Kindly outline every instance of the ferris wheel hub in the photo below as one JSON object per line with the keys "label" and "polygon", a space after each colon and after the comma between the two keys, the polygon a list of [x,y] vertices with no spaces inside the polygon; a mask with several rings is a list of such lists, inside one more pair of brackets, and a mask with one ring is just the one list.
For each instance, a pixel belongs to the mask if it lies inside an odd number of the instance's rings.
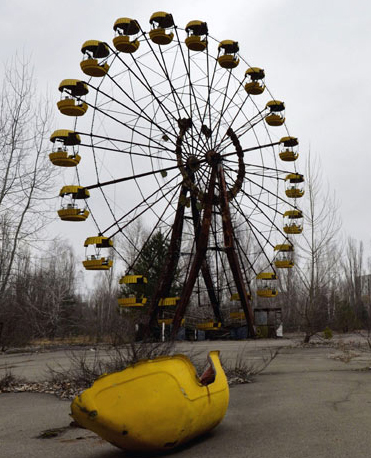
{"label": "ferris wheel hub", "polygon": [[211,166],[215,166],[221,162],[221,155],[214,150],[209,150],[206,154],[206,159],[207,163]]}
{"label": "ferris wheel hub", "polygon": [[187,160],[186,162],[186,166],[192,173],[197,172],[200,167],[200,162],[198,158],[194,155],[190,155]]}

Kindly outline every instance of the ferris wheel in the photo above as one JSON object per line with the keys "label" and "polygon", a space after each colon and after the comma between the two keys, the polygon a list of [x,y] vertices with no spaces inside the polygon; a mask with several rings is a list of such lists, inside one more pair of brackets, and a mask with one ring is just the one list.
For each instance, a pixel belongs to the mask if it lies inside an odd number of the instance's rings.
{"label": "ferris wheel", "polygon": [[[53,147],[50,157],[52,163],[71,172],[69,184],[61,189],[62,205],[58,213],[61,220],[79,222],[92,218],[96,227],[96,234],[88,234],[85,245],[89,253],[83,264],[87,270],[109,270],[114,262],[103,250],[114,249],[124,266],[122,284],[131,286],[131,294],[118,300],[121,307],[146,307],[150,330],[158,325],[159,310],[171,310],[172,336],[176,335],[190,301],[201,298],[211,306],[216,327],[223,325],[222,304],[227,300],[236,300],[252,337],[255,332],[251,300],[255,297],[270,299],[277,295],[277,269],[293,268],[293,236],[302,232],[302,213],[296,202],[303,195],[303,177],[295,168],[299,140],[289,134],[285,121],[285,103],[272,96],[265,83],[265,73],[262,68],[249,65],[239,54],[239,44],[232,40],[217,41],[209,35],[206,22],[193,20],[183,28],[176,26],[172,14],[157,12],[150,17],[150,30],[146,32],[134,18],[118,18],[113,26],[115,34],[112,43],[90,39],[81,46],[83,57],[80,65],[86,79],[64,79],[59,86],[61,98],[57,105],[61,113],[75,119],[70,128],[57,130],[51,136]],[[166,247],[155,289],[149,298],[145,293],[149,273],[138,270],[138,261],[155,234],[161,232]],[[139,220],[149,228],[147,237],[138,245],[129,237]],[[128,259],[114,242],[119,236],[132,245],[134,257]],[[178,295],[170,296],[176,282]]]}

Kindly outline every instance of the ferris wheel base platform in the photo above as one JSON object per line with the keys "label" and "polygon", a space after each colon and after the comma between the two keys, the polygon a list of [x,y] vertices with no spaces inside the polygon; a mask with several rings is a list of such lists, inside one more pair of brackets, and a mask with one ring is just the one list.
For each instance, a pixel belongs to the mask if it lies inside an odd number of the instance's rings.
{"label": "ferris wheel base platform", "polygon": [[96,433],[111,444],[128,451],[142,452],[165,451],[173,449],[210,430],[219,424],[225,415],[229,401],[229,390],[227,380],[219,359],[219,351],[211,351],[208,356],[210,366],[200,378],[197,374],[196,370],[188,357],[181,355],[159,357],[155,359],[140,361],[122,371],[103,376],[95,381],[93,386],[74,399],[71,405],[71,415],[78,424]]}

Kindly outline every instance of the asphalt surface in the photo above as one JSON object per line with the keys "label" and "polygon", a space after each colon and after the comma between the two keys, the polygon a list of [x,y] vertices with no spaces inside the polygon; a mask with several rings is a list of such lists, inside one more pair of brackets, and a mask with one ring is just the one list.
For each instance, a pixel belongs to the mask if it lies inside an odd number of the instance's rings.
{"label": "asphalt surface", "polygon": [[[230,406],[222,423],[209,434],[172,453],[179,458],[197,458],[242,457],[267,458],[273,457],[288,458],[320,458],[371,457],[371,353],[356,350],[352,352],[329,348],[295,348],[292,343],[280,341],[284,345],[279,354],[265,370],[251,383],[232,387],[230,391]],[[39,458],[43,457],[54,458],[117,458],[126,456],[124,452],[103,441],[92,432],[78,428],[70,427],[69,401],[62,401],[51,395],[23,393],[0,394],[0,458]],[[233,359],[239,353],[240,357],[257,363],[270,351],[263,348],[278,345],[277,341],[270,342],[251,342],[241,346],[241,342],[205,342],[194,345],[203,354],[211,348],[220,349],[225,359]],[[59,358],[65,363],[61,352],[52,352],[35,359],[35,355],[0,355],[0,369],[11,365],[27,378],[28,371],[35,379],[42,380],[43,364],[58,364]]]}

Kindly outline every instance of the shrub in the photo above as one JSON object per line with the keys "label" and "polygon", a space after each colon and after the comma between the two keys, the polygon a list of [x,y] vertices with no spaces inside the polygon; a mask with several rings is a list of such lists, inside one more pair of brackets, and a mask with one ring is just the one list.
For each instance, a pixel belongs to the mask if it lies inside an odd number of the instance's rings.
{"label": "shrub", "polygon": [[333,335],[333,333],[331,329],[328,326],[324,329],[323,334],[324,334],[324,338],[328,340],[332,339]]}

